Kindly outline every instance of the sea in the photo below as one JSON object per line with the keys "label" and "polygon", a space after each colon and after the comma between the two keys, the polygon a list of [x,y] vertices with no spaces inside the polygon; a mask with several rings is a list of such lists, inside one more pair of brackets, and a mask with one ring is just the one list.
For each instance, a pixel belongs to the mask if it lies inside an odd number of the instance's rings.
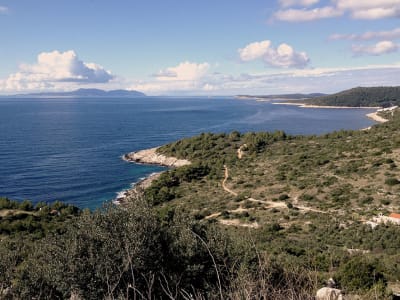
{"label": "sea", "polygon": [[365,116],[373,109],[343,109],[301,108],[296,106],[276,105],[270,102],[258,102],[254,100],[237,99],[233,97],[144,97],[107,99],[101,98],[63,98],[29,99],[0,98],[0,196],[15,200],[30,200],[34,203],[41,201],[50,203],[58,200],[84,208],[95,209],[116,198],[118,194],[145,177],[164,168],[156,166],[140,165],[125,162],[121,158],[122,154],[161,145],[205,132],[220,133],[236,130],[240,132],[282,130],[289,134],[301,135],[308,134],[318,135],[341,129],[363,129],[375,123]]}

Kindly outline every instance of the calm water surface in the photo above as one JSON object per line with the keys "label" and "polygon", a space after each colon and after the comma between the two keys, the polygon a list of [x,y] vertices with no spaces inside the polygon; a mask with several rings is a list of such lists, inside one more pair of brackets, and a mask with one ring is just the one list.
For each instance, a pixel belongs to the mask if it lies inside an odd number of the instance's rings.
{"label": "calm water surface", "polygon": [[188,98],[149,97],[134,99],[0,99],[0,195],[18,200],[29,199],[35,202],[61,200],[81,207],[95,208],[101,206],[104,201],[112,200],[119,191],[128,188],[130,184],[151,173],[163,169],[159,167],[130,164],[121,160],[121,155],[128,152],[156,146],[204,132],[257,131],[283,130],[291,134],[320,134],[341,129],[358,129],[370,126],[373,122],[364,116],[372,110],[364,109],[304,109],[293,106],[276,105],[266,102],[257,102],[250,100],[238,100],[231,98]]}

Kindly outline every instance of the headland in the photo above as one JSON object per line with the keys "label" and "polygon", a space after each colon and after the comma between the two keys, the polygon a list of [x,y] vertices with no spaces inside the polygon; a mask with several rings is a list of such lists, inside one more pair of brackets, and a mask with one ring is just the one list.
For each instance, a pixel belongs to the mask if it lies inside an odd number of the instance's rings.
{"label": "headland", "polygon": [[126,161],[131,162],[142,164],[149,164],[162,166],[169,167],[179,167],[191,164],[190,160],[180,159],[173,157],[166,156],[157,152],[160,147],[152,148],[126,154],[122,156],[122,159]]}
{"label": "headland", "polygon": [[[176,157],[166,156],[156,152],[160,147],[153,147],[155,148],[146,149],[135,152],[128,153],[123,155],[122,158],[125,161],[140,164],[146,164],[157,165],[172,168],[174,168],[192,164],[189,160],[174,158]],[[153,173],[133,185],[133,187],[124,191],[120,192],[114,202],[119,205],[122,205],[127,202],[131,198],[138,196],[143,190],[149,187],[154,180],[158,179],[162,172],[156,172],[158,173]]]}

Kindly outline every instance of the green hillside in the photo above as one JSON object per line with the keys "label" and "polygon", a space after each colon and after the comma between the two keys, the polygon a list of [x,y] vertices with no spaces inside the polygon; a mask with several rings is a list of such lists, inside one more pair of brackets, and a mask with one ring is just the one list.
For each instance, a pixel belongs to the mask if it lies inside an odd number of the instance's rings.
{"label": "green hillside", "polygon": [[311,99],[305,101],[306,104],[328,106],[339,106],[362,107],[383,107],[396,106],[400,105],[400,87],[357,87],[334,94],[318,97]]}
{"label": "green hillside", "polygon": [[390,121],[367,130],[334,132],[320,136],[290,136],[281,131],[276,132],[215,134],[206,133],[163,146],[158,151],[168,155],[191,160],[193,164],[164,172],[142,195],[132,195],[125,207],[106,206],[102,210],[77,212],[57,203],[57,213],[33,207],[27,203],[18,205],[4,198],[0,209],[2,234],[0,242],[0,298],[19,299],[68,299],[79,296],[83,299],[300,299],[314,299],[315,293],[332,276],[350,299],[391,299],[391,290],[400,276],[400,227],[390,224],[382,224],[372,227],[367,223],[377,216],[400,211],[400,111],[396,110],[393,115],[383,115]]}

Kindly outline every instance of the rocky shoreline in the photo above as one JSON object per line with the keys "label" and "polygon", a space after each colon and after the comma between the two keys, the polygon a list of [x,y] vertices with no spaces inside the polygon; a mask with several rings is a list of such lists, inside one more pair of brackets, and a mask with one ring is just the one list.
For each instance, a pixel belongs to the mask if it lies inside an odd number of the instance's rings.
{"label": "rocky shoreline", "polygon": [[154,147],[156,148],[147,149],[139,151],[126,154],[122,156],[122,159],[126,161],[131,162],[143,164],[150,164],[169,167],[179,167],[191,164],[190,160],[180,159],[173,157],[166,156],[162,154],[157,153],[158,147]]}
{"label": "rocky shoreline", "polygon": [[150,186],[153,181],[159,178],[159,176],[163,173],[161,172],[156,172],[158,173],[153,173],[141,180],[134,184],[133,184],[132,188],[123,191],[119,193],[117,197],[113,200],[113,203],[117,205],[125,205],[128,201],[129,203],[129,199],[134,199],[140,195],[143,191],[145,189]]}
{"label": "rocky shoreline", "polygon": [[378,115],[378,112],[372,112],[374,113],[370,113],[366,115],[369,118],[375,121],[380,123],[384,123],[388,121],[388,120]]}
{"label": "rocky shoreline", "polygon": [[271,104],[278,105],[286,105],[297,106],[301,108],[317,108],[336,109],[380,109],[381,107],[353,106],[335,106],[319,105],[315,105],[303,103],[285,102],[275,102]]}
{"label": "rocky shoreline", "polygon": [[[157,153],[158,146],[154,148],[133,152],[122,155],[122,160],[133,163],[142,164],[147,164],[163,166],[172,168],[179,167],[191,164],[190,160],[178,159],[174,157],[169,157],[162,154]],[[142,193],[144,189],[148,188],[154,180],[158,179],[163,172],[159,172],[157,173],[153,173],[147,177],[134,184],[133,187],[124,191],[120,192],[116,199],[113,202],[118,205],[123,205],[129,201],[129,199],[133,199],[138,196]]]}

